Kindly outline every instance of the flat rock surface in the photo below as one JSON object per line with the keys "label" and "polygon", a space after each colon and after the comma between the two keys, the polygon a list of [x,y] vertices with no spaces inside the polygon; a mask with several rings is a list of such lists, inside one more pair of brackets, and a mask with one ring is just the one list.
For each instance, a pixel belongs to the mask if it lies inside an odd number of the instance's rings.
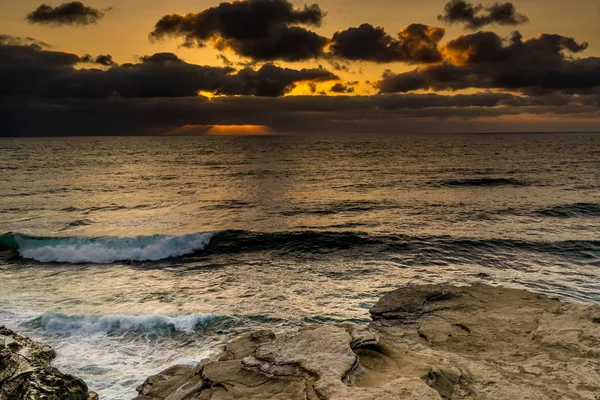
{"label": "flat rock surface", "polygon": [[367,327],[350,323],[311,326],[277,335],[269,331],[260,331],[244,335],[230,342],[219,356],[199,363],[197,367],[175,366],[147,379],[139,388],[137,400],[316,399],[412,399],[487,399],[492,400],[539,399],[600,400],[600,307],[565,303],[527,291],[489,287],[432,286],[408,286],[387,294],[370,310],[373,320]]}
{"label": "flat rock surface", "polygon": [[0,327],[0,400],[98,400],[97,395],[93,392],[89,392],[86,383],[78,378],[62,373],[50,364],[56,355],[53,349],[49,346],[19,335],[4,327]]}

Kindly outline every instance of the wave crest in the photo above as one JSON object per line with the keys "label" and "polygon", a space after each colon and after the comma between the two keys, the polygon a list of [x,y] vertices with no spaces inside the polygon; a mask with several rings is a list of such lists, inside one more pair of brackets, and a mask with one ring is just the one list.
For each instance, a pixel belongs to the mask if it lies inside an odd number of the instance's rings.
{"label": "wave crest", "polygon": [[76,335],[97,333],[116,334],[130,332],[149,332],[168,335],[174,332],[181,332],[187,334],[192,334],[202,327],[208,325],[220,317],[214,314],[207,314],[203,313],[169,316],[154,314],[129,316],[125,315],[113,315],[101,316],[97,315],[79,316],[68,316],[63,314],[47,312],[29,322],[29,325],[42,330],[44,334]]}
{"label": "wave crest", "polygon": [[186,255],[205,248],[209,243],[212,237],[212,233],[195,233],[176,236],[163,235],[141,236],[128,238],[116,237],[91,238],[87,237],[42,238],[15,234],[11,237],[4,236],[0,242],[1,247],[16,250],[21,257],[42,262],[89,263],[105,264],[120,261],[156,261]]}
{"label": "wave crest", "polygon": [[[19,235],[0,235],[0,249],[15,251],[23,257],[43,262],[92,263],[109,263],[123,261],[156,261],[185,256],[208,256],[269,251],[284,255],[304,257],[304,254],[321,255],[342,252],[359,252],[364,256],[371,254],[420,254],[420,259],[429,254],[437,259],[444,256],[468,255],[479,258],[482,252],[514,251],[519,250],[552,254],[573,259],[597,258],[600,250],[600,240],[534,241],[498,238],[479,239],[466,237],[434,236],[382,235],[345,231],[310,231],[260,232],[227,230],[210,233],[201,233],[178,236],[168,236],[162,235],[127,238],[108,237],[102,238],[73,237],[69,238],[38,238]],[[430,249],[437,249],[433,254]]]}

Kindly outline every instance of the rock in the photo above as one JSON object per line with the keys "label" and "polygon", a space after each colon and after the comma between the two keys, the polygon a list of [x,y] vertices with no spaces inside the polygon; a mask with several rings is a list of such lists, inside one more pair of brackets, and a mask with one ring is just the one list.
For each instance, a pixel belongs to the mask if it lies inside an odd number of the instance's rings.
{"label": "rock", "polygon": [[210,360],[204,360],[196,367],[175,366],[149,379],[138,388],[138,400],[296,399],[307,400],[340,399],[344,400],[401,399],[421,400],[434,399],[494,400],[535,399],[600,399],[600,307],[568,304],[526,291],[488,287],[456,287],[431,285],[402,288],[386,295],[370,310],[374,321],[368,327],[351,323],[311,326],[276,335],[267,330],[243,335],[227,344],[221,354]]}
{"label": "rock", "polygon": [[459,370],[462,376],[450,398],[512,399],[600,399],[600,326],[592,322],[600,313],[600,307],[561,303],[557,300],[521,290],[485,287],[460,287],[420,286],[400,289],[385,296],[370,310],[380,334],[402,347],[414,349],[425,348],[429,354],[444,360]]}
{"label": "rock", "polygon": [[180,400],[189,398],[200,391],[204,384],[203,380],[199,375],[195,373],[195,368],[183,365],[176,365],[158,374],[148,378],[143,384],[136,388],[140,395],[138,399],[150,400],[157,399]]}
{"label": "rock", "polygon": [[62,373],[50,364],[56,355],[53,349],[46,345],[21,336],[4,327],[0,327],[0,400],[98,400],[98,395],[93,392],[89,392],[86,384],[81,379]]}

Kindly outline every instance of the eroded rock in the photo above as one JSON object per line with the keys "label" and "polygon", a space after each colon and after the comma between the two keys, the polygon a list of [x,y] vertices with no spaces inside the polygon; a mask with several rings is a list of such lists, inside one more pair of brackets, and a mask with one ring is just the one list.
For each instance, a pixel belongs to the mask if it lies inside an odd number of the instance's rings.
{"label": "eroded rock", "polygon": [[230,342],[218,357],[201,362],[196,368],[177,366],[149,379],[138,388],[138,400],[297,399],[301,400],[444,399],[494,400],[499,399],[600,399],[600,307],[568,304],[526,291],[485,287],[416,286],[399,289],[383,297],[371,310],[374,321],[368,327],[351,323],[311,326],[277,335],[267,330],[244,335]]}

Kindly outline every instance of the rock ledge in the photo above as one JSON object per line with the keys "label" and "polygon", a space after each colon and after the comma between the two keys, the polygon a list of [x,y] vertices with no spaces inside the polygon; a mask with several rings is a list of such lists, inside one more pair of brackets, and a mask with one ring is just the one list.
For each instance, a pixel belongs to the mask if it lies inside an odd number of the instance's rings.
{"label": "rock ledge", "polygon": [[600,307],[569,304],[527,291],[487,287],[415,286],[399,289],[385,296],[370,310],[374,322],[366,326],[343,324],[311,326],[277,336],[269,331],[260,331],[238,337],[226,345],[222,353],[214,358],[200,362],[196,367],[175,366],[149,378],[139,387],[137,400],[284,399],[313,400],[336,399],[348,400],[397,399],[487,399],[491,400],[538,399],[600,400]]}

